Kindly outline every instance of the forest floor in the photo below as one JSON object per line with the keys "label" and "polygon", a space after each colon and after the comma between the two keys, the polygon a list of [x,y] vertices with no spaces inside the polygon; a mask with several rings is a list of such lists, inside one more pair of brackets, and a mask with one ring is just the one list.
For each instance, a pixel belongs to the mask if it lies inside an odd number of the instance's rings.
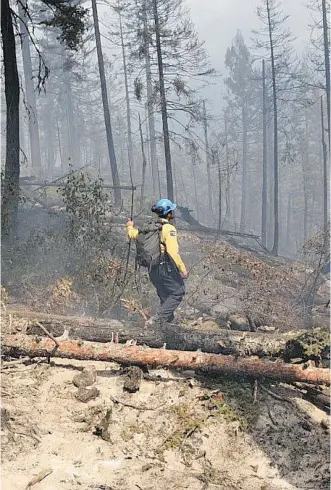
{"label": "forest floor", "polygon": [[[43,362],[17,366],[2,372],[2,432],[1,436],[2,462],[2,490],[25,490],[32,479],[45,470],[49,475],[32,487],[37,490],[72,490],[76,489],[123,490],[228,489],[241,490],[320,490],[329,488],[329,417],[313,405],[299,398],[290,386],[258,385],[255,402],[251,382],[238,379],[200,377],[191,372],[160,369],[150,370],[148,379],[143,379],[139,391],[131,394],[123,391],[123,371],[114,363],[55,360],[49,364]],[[100,392],[96,399],[84,404],[76,398],[77,390],[72,380],[82,369],[93,365],[97,372],[96,387]],[[107,410],[111,410],[108,437],[101,430]]]}
{"label": "forest floor", "polygon": [[[193,372],[165,369],[152,369],[143,377],[139,391],[130,394],[123,390],[124,372],[122,367],[113,363],[53,359],[48,363],[43,359],[2,369],[1,399],[2,490],[90,490],[172,490],[179,489],[202,490],[320,490],[329,488],[329,415],[298,396],[290,385],[259,383],[255,386],[250,380],[220,376],[200,376]],[[212,247],[196,235],[183,233],[181,239],[183,254],[191,268],[191,275],[187,283],[187,297],[178,315],[182,322],[200,329],[213,318],[212,328],[221,328],[224,321],[231,329],[239,320],[228,321],[232,310],[246,318],[256,314],[256,325],[267,325],[281,331],[304,327],[304,312],[292,299],[304,287],[306,274],[302,265],[249,252],[224,242]],[[73,378],[84,369],[94,367],[97,373],[94,385],[98,391],[96,398],[86,403],[79,400]],[[9,296],[8,304],[47,312],[71,313],[67,300],[53,303],[41,296],[20,304],[21,299]],[[324,284],[317,297],[316,318],[317,326],[325,326],[329,320],[324,305],[329,293]],[[27,322],[4,313],[2,320],[2,332],[24,331]],[[142,318],[139,313],[126,311],[129,318]],[[157,301],[153,295],[150,304]]]}

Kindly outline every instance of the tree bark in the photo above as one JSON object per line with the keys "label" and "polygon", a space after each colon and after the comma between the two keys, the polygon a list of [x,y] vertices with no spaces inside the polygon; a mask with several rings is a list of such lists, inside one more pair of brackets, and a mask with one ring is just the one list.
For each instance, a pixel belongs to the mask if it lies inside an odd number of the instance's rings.
{"label": "tree bark", "polygon": [[2,195],[2,207],[1,211],[3,236],[10,236],[15,232],[17,225],[17,218],[19,199],[20,152],[19,127],[19,82],[17,66],[15,38],[13,28],[12,18],[9,0],[1,0],[1,28],[4,70],[5,86],[6,112],[6,156],[4,181]]}
{"label": "tree bark", "polygon": [[240,232],[244,232],[246,225],[246,210],[247,180],[247,119],[246,108],[243,104],[242,111],[242,129],[243,133],[242,140],[242,174],[241,197],[241,209],[240,228]]}
{"label": "tree bark", "polygon": [[[273,245],[274,227],[274,214],[273,210],[274,198],[273,200],[274,192],[274,188],[273,155],[273,147],[271,143],[267,147],[268,155],[268,173],[269,177],[268,182],[268,194],[267,198],[268,204],[268,215],[267,224],[268,228],[267,233],[267,247],[271,250]],[[268,140],[269,142],[273,141],[273,118],[271,118],[267,126],[268,130]]]}
{"label": "tree bark", "polygon": [[61,166],[62,173],[64,173],[66,169],[65,170],[65,165],[64,161],[62,148],[61,141],[61,137],[60,133],[59,124],[57,116],[56,117],[56,121],[57,137],[59,153],[60,158]]}
{"label": "tree bark", "polygon": [[173,368],[187,368],[210,373],[223,373],[250,376],[256,378],[265,377],[286,382],[300,382],[330,385],[330,369],[310,368],[304,369],[297,365],[280,363],[251,358],[242,358],[234,356],[227,356],[205,353],[158,349],[134,346],[124,346],[113,343],[102,345],[96,343],[67,340],[59,341],[57,347],[51,338],[38,338],[22,335],[5,335],[2,344],[2,355],[9,355],[15,357],[22,355],[32,357],[52,356],[61,358],[108,361],[127,364],[157,366],[165,366]]}
{"label": "tree bark", "polygon": [[120,344],[133,339],[139,344],[151,347],[161,347],[166,340],[168,348],[188,351],[200,349],[205,352],[224,354],[247,355],[256,355],[260,357],[280,357],[285,353],[288,342],[296,338],[300,332],[296,332],[285,334],[275,334],[259,332],[241,332],[221,329],[216,332],[199,331],[178,326],[174,327],[168,326],[166,331],[155,331],[145,330],[134,324],[125,325],[117,320],[105,320],[48,314],[29,311],[8,310],[12,315],[30,321],[27,330],[27,335],[45,335],[38,325],[39,322],[55,337],[62,336],[66,330],[70,339],[76,340],[80,339],[90,341],[107,343],[117,334]]}
{"label": "tree bark", "polygon": [[263,150],[262,159],[263,163],[262,188],[262,207],[261,230],[261,235],[262,245],[267,248],[267,189],[268,181],[267,183],[268,175],[267,146],[267,110],[266,87],[265,66],[265,62],[266,61],[262,60],[262,81],[263,101],[262,99],[263,107]]}
{"label": "tree bark", "polygon": [[140,208],[143,209],[145,191],[146,171],[147,164],[146,160],[143,137],[141,120],[140,113],[139,115],[139,127],[141,144],[142,160],[142,182],[141,187],[140,204]]}
{"label": "tree bark", "polygon": [[[192,211],[179,205],[177,207],[178,211],[180,211],[182,219],[191,225],[190,231],[199,231],[213,234],[218,233],[218,229],[206,227],[207,226],[202,225],[189,213]],[[260,238],[258,235],[253,234],[236,232],[222,229],[221,234],[232,236],[238,236],[257,239]]]}
{"label": "tree bark", "polygon": [[119,12],[120,32],[121,44],[124,75],[125,92],[126,108],[127,123],[128,141],[128,153],[129,171],[132,179],[135,174],[133,150],[132,135],[131,116],[130,99],[129,94],[129,90],[127,70],[126,56],[125,49],[123,34],[122,18]]}
{"label": "tree bark", "polygon": [[153,0],[153,6],[155,29],[156,45],[158,65],[160,98],[161,104],[161,109],[163,132],[164,146],[166,170],[167,190],[167,198],[173,201],[174,199],[174,191],[172,167],[171,159],[170,142],[168,123],[167,104],[164,79],[164,69],[162,55],[161,37],[159,20],[157,0]]}
{"label": "tree bark", "polygon": [[231,221],[232,215],[231,202],[230,169],[229,149],[228,138],[228,129],[227,118],[225,114],[224,118],[225,136],[225,141],[226,163],[226,189],[225,196],[226,208],[225,213],[224,222],[229,221]]}
{"label": "tree bark", "polygon": [[98,16],[96,0],[92,0],[92,6],[97,53],[99,71],[103,106],[106,132],[109,158],[114,189],[115,206],[119,208],[121,205],[121,197],[120,182],[113,139],[111,122],[108,98],[103,56],[102,50]]}
{"label": "tree bark", "polygon": [[77,118],[74,111],[73,100],[72,86],[71,79],[71,71],[65,73],[64,80],[64,85],[66,97],[66,109],[67,119],[68,141],[68,146],[67,150],[68,154],[68,162],[74,169],[78,169],[81,165],[80,143],[77,132]]}
{"label": "tree bark", "polygon": [[208,210],[211,218],[213,211],[213,206],[212,185],[211,181],[210,162],[209,148],[208,131],[207,118],[205,102],[203,99],[203,122],[204,132],[205,144],[206,166],[207,175],[208,197]]}
{"label": "tree bark", "polygon": [[46,132],[47,150],[47,173],[48,177],[52,177],[55,170],[55,165],[56,153],[54,141],[54,133],[55,127],[54,112],[51,106],[50,101],[47,105],[47,112],[46,116],[47,124]]}
{"label": "tree bark", "polygon": [[326,231],[328,224],[328,175],[327,164],[328,160],[327,155],[327,148],[325,140],[324,118],[323,103],[323,97],[321,97],[321,141],[322,145],[323,163],[323,226]]}
{"label": "tree bark", "polygon": [[[197,188],[196,175],[196,166],[194,161],[192,159],[192,169],[194,188],[195,204],[197,220],[199,221],[200,218],[199,213],[199,205]],[[183,191],[184,193],[184,189],[183,187]]]}
{"label": "tree bark", "polygon": [[286,240],[287,248],[290,249],[292,248],[292,243],[291,239],[292,233],[292,225],[291,221],[292,211],[292,197],[291,192],[288,193],[287,208],[287,213],[286,232]]}
{"label": "tree bark", "polygon": [[279,247],[279,192],[278,169],[278,103],[277,96],[276,73],[274,50],[272,31],[273,27],[271,21],[269,0],[267,0],[267,4],[268,27],[269,31],[270,53],[271,57],[272,79],[273,103],[274,136],[273,146],[274,144],[274,155],[273,153],[274,161],[274,233],[272,253],[277,256]]}
{"label": "tree bark", "polygon": [[217,151],[216,154],[216,161],[218,172],[218,188],[219,192],[218,199],[218,225],[217,236],[219,236],[221,232],[222,228],[222,182],[221,165],[219,155]]}
{"label": "tree bark", "polygon": [[159,197],[161,196],[160,189],[160,184],[158,170],[157,156],[156,145],[155,122],[153,110],[152,93],[153,93],[152,82],[151,65],[149,44],[149,40],[147,16],[147,0],[145,0],[143,13],[144,31],[144,42],[146,70],[146,78],[147,100],[148,122],[149,130],[150,152],[150,156],[152,175],[153,193],[155,197],[159,192]]}
{"label": "tree bark", "polygon": [[306,243],[309,235],[308,230],[308,226],[309,192],[309,133],[307,111],[305,113],[305,136],[303,145],[302,164],[303,189],[304,199],[303,222],[303,242]]}
{"label": "tree bark", "polygon": [[327,123],[328,141],[329,153],[330,151],[330,89],[331,91],[330,82],[330,64],[329,41],[328,30],[327,11],[326,0],[322,0],[322,10],[323,32],[323,45],[324,51],[325,73],[326,92],[327,104]]}
{"label": "tree bark", "polygon": [[18,4],[19,19],[21,38],[22,53],[25,84],[26,96],[26,101],[28,106],[30,146],[31,162],[32,168],[36,170],[37,174],[40,174],[41,170],[41,160],[40,145],[38,123],[38,118],[36,100],[33,82],[32,64],[31,59],[28,25],[27,4],[26,0],[21,0]]}

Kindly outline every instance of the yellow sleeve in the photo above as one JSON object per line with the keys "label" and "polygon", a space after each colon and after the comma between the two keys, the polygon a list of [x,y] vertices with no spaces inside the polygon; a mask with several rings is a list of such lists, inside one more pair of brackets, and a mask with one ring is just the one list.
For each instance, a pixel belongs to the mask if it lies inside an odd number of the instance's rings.
{"label": "yellow sleeve", "polygon": [[135,228],[133,224],[129,224],[127,225],[126,226],[127,230],[127,234],[129,238],[129,239],[133,239],[133,240],[137,238],[139,231],[137,228]]}
{"label": "yellow sleeve", "polygon": [[181,258],[179,254],[179,249],[177,237],[177,232],[174,226],[170,224],[165,224],[162,229],[161,240],[165,247],[166,251],[171,257],[174,261],[180,272],[185,274],[187,272],[186,267]]}

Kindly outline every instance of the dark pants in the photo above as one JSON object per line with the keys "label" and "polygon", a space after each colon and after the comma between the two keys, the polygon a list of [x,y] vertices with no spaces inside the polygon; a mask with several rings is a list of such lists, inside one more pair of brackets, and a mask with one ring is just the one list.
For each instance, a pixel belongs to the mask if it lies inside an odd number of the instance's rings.
{"label": "dark pants", "polygon": [[149,275],[151,281],[155,288],[160,299],[161,306],[159,314],[161,322],[165,322],[168,323],[173,321],[174,317],[174,312],[181,302],[185,294],[185,287],[184,282],[175,264],[168,260],[162,262],[150,270]]}

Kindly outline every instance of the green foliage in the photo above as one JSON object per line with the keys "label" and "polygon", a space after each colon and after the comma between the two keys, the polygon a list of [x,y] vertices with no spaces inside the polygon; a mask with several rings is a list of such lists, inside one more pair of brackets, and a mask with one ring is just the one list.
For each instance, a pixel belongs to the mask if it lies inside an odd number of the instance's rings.
{"label": "green foliage", "polygon": [[288,362],[293,358],[301,358],[305,361],[311,359],[319,359],[326,356],[330,349],[330,332],[325,329],[316,329],[300,334],[297,338],[289,340],[287,343],[284,355],[284,359]]}
{"label": "green foliage", "polygon": [[102,246],[106,238],[105,233],[105,228],[107,224],[107,216],[111,211],[110,196],[103,190],[103,179],[94,180],[87,174],[82,172],[80,173],[71,173],[68,177],[64,186],[59,191],[66,207],[68,239],[75,245],[79,244],[80,247],[90,249],[91,246]]}
{"label": "green foliage", "polygon": [[49,1],[51,0],[43,0],[46,5],[55,7],[53,18],[41,23],[47,26],[60,29],[60,33],[58,37],[61,43],[65,44],[69,50],[77,51],[86,29],[86,25],[85,23],[88,10],[79,5],[69,1],[59,0]]}
{"label": "green foliage", "polygon": [[[32,301],[35,306],[43,306],[64,313],[87,312],[98,314],[111,307],[123,287],[123,268],[122,260],[124,256],[123,243],[119,242],[111,231],[111,209],[110,198],[103,188],[103,180],[93,180],[89,175],[81,173],[71,173],[60,191],[66,209],[64,216],[58,215],[57,228],[48,229],[32,228],[28,239],[17,241],[2,257],[2,264],[5,278],[4,283],[8,289],[9,295],[14,294],[26,301]],[[25,226],[29,227],[29,221]]]}
{"label": "green foliage", "polygon": [[186,404],[179,404],[171,407],[170,411],[175,414],[177,421],[177,427],[175,431],[170,435],[162,446],[162,450],[172,449],[181,447],[186,436],[191,432],[202,427],[206,421],[206,419],[204,416],[203,418],[194,416],[193,412],[191,407]]}

